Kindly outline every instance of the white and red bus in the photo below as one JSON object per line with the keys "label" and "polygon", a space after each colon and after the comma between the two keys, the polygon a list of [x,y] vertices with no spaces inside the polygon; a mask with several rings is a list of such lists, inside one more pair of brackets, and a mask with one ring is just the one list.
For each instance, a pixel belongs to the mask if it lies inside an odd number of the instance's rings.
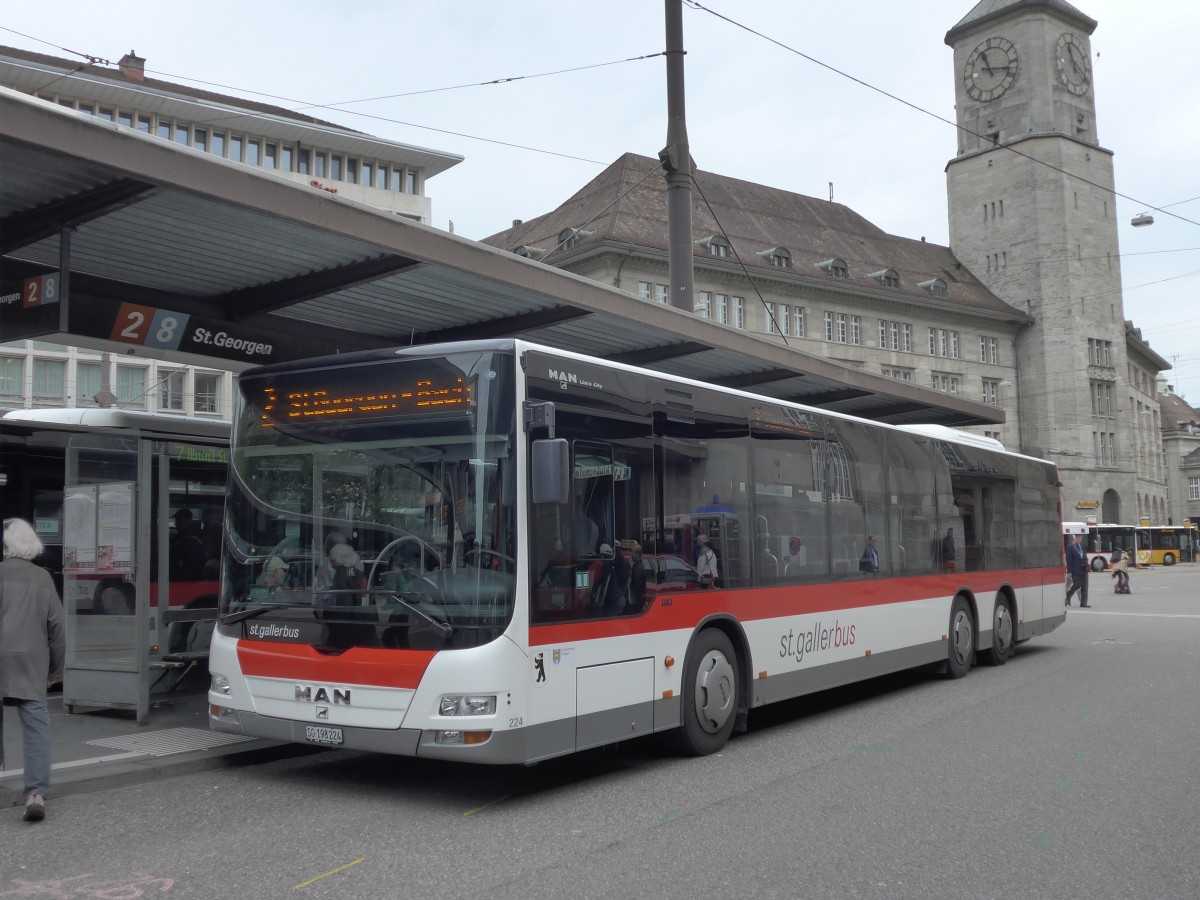
{"label": "white and red bus", "polygon": [[1081,542],[1088,560],[1088,564],[1092,571],[1102,572],[1111,567],[1111,559],[1114,550],[1120,549],[1132,568],[1139,564],[1137,554],[1136,526],[1087,521],[1079,522],[1063,522],[1064,546],[1076,533],[1084,538]]}
{"label": "white and red bus", "polygon": [[[685,751],[701,754],[718,750],[756,706],[931,663],[961,678],[978,658],[1001,665],[1017,644],[1063,623],[1061,511],[1055,466],[1005,451],[997,442],[937,427],[892,427],[511,339],[368,352],[256,369],[242,375],[233,431],[219,622],[211,644],[210,725],[217,731],[390,753],[485,763],[527,763],[656,732],[674,731]],[[718,573],[714,585],[691,574],[703,544],[716,551]]]}

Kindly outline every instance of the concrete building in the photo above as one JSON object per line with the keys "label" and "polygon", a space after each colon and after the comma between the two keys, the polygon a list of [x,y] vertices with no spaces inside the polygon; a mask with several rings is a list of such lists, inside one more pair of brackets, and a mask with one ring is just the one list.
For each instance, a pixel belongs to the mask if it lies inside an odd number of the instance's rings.
{"label": "concrete building", "polygon": [[[0,84],[78,112],[175,143],[184,152],[213,154],[300,184],[427,224],[431,222],[431,199],[426,192],[428,180],[462,161],[462,156],[386,140],[278,107],[148,77],[145,59],[130,51],[115,66],[106,62],[86,63],[0,46]],[[229,418],[233,377],[221,368],[198,368],[143,359],[113,359],[110,355],[37,341],[0,343],[0,409],[97,405],[95,398],[104,386],[121,408],[167,412],[188,416]]]}
{"label": "concrete building", "polygon": [[1170,504],[1165,522],[1181,524],[1186,520],[1200,524],[1200,413],[1175,394],[1170,385],[1164,384],[1158,396],[1158,405],[1161,417],[1164,468],[1168,482],[1168,493]]}
{"label": "concrete building", "polygon": [[[1090,37],[1097,23],[1063,0],[981,0],[944,38],[953,49],[959,138],[956,156],[946,166],[951,248],[887,234],[842,205],[697,170],[693,209],[696,311],[729,326],[759,331],[794,347],[924,386],[996,405],[1006,411],[1006,425],[977,429],[1027,453],[1053,459],[1061,468],[1066,516],[1132,522],[1141,514],[1166,523],[1170,507],[1154,383],[1158,372],[1170,366],[1125,318],[1122,304],[1112,153],[1098,144],[1090,65]],[[666,189],[655,160],[627,154],[553,211],[486,239],[496,246],[617,285],[652,302],[667,303]]]}

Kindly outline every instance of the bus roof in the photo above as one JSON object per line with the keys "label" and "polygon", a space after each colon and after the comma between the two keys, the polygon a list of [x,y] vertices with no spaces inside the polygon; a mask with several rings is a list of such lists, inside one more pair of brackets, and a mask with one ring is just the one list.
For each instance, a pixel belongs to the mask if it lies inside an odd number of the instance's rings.
{"label": "bus roof", "polygon": [[51,409],[20,409],[7,411],[0,419],[8,423],[65,429],[136,430],[181,438],[203,437],[229,441],[230,424],[224,421],[111,408],[55,408]]}

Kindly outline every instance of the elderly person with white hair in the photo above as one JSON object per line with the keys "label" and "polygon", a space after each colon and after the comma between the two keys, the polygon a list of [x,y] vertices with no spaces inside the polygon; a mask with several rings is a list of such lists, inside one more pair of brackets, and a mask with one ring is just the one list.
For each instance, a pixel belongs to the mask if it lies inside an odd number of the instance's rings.
{"label": "elderly person with white hair", "polygon": [[[48,795],[51,763],[50,723],[47,696],[49,684],[61,679],[65,655],[65,639],[62,604],[49,573],[31,562],[43,552],[43,544],[29,523],[12,517],[3,522],[3,560],[0,564],[0,691],[4,706],[16,706],[23,729],[25,796],[25,821],[41,821],[45,815],[45,800]],[[0,709],[0,767],[3,763],[3,713]]]}

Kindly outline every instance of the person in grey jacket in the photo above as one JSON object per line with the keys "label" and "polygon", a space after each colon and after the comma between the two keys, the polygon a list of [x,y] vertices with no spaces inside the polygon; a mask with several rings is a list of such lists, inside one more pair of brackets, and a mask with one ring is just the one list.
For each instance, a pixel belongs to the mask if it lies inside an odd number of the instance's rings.
{"label": "person in grey jacket", "polygon": [[[47,695],[49,684],[61,680],[65,655],[65,637],[62,604],[49,573],[31,562],[44,551],[42,543],[29,523],[12,517],[3,522],[3,560],[0,564],[0,691],[4,706],[17,706],[23,734],[26,821],[41,821],[45,815],[45,804],[49,791],[51,760],[50,722]],[[0,767],[3,763],[3,711],[0,707]]]}

